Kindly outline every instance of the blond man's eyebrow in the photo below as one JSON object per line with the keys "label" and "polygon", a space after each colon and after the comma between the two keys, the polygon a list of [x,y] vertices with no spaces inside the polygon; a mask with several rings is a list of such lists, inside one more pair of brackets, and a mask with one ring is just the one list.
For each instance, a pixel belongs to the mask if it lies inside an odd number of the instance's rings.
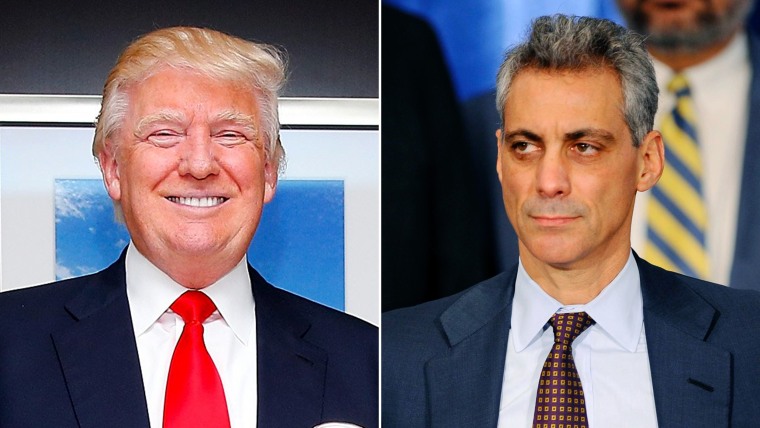
{"label": "blond man's eyebrow", "polygon": [[236,111],[232,110],[228,110],[220,113],[215,116],[214,122],[228,122],[236,124],[236,125],[245,127],[248,131],[252,132],[256,132],[257,130],[255,117],[251,115],[246,114]]}
{"label": "blond man's eyebrow", "polygon": [[172,123],[184,123],[186,119],[183,113],[175,111],[162,111],[160,112],[148,115],[140,119],[137,124],[134,131],[135,135],[142,135],[146,129],[157,123],[165,122]]}
{"label": "blond man's eyebrow", "polygon": [[[186,123],[186,117],[182,112],[174,111],[162,111],[160,112],[148,115],[140,119],[137,124],[134,131],[134,135],[142,135],[146,129],[157,123]],[[231,110],[227,110],[220,113],[212,118],[212,123],[218,123],[222,122],[231,123],[245,128],[249,132],[254,133],[257,131],[256,122],[254,116]]]}

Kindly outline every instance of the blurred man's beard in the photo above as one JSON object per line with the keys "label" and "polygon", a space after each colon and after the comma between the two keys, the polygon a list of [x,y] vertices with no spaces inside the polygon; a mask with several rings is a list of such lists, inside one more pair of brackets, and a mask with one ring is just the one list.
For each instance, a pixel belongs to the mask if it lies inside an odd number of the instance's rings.
{"label": "blurred man's beard", "polygon": [[646,44],[666,53],[693,53],[726,40],[732,36],[736,30],[742,27],[751,7],[751,1],[745,0],[737,0],[730,6],[722,16],[717,16],[714,10],[709,10],[696,16],[696,22],[688,28],[677,28],[654,29],[650,28],[648,16],[642,11],[640,4],[635,10],[622,12],[630,28],[637,32],[646,36]]}

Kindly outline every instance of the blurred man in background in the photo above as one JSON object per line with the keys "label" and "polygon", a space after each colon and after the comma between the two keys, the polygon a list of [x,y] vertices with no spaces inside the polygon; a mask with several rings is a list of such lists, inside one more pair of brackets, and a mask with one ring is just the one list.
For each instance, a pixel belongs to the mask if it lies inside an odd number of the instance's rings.
{"label": "blurred man in background", "polygon": [[632,231],[632,246],[649,260],[666,268],[742,288],[755,288],[760,269],[760,229],[755,224],[760,212],[760,124],[752,118],[760,117],[760,40],[755,33],[746,30],[745,24],[753,2],[749,0],[694,1],[618,0],[620,9],[631,29],[645,35],[648,50],[653,57],[658,84],[661,94],[655,127],[662,130],[666,148],[666,174],[654,190],[638,197]]}
{"label": "blurred man in background", "polygon": [[486,192],[472,190],[483,188],[474,169],[462,125],[458,106],[436,35],[425,21],[385,5],[382,9],[383,41],[382,45],[384,85],[382,89],[382,162],[384,166],[382,176],[382,305],[384,311],[415,304],[452,294],[496,273],[496,259]]}

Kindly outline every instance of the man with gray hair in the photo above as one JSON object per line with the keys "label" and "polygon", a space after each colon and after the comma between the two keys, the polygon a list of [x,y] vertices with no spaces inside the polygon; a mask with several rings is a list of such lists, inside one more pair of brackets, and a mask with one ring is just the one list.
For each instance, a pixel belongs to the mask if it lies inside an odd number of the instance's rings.
{"label": "man with gray hair", "polygon": [[277,49],[207,29],[178,27],[156,30],[136,40],[122,53],[107,79],[92,149],[102,171],[104,184],[132,238],[119,260],[100,273],[51,284],[0,294],[0,310],[6,323],[0,334],[0,427],[65,427],[311,427],[333,422],[378,427],[377,329],[363,321],[273,287],[247,263],[246,253],[260,220],[264,204],[273,199],[284,154],[280,144],[277,99],[285,77],[284,61]]}
{"label": "man with gray hair", "polygon": [[664,149],[660,132],[652,130],[658,92],[651,63],[641,37],[610,21],[559,15],[535,20],[526,41],[509,52],[498,73],[497,96],[502,126],[495,134],[498,153],[496,168],[507,214],[519,240],[519,259],[512,269],[450,297],[383,315],[383,423],[389,426],[418,427],[619,427],[750,426],[755,423],[755,401],[760,391],[760,367],[756,363],[760,339],[745,333],[760,325],[760,293],[735,290],[663,270],[638,257],[630,247],[631,221],[636,194],[653,188],[664,170]]}

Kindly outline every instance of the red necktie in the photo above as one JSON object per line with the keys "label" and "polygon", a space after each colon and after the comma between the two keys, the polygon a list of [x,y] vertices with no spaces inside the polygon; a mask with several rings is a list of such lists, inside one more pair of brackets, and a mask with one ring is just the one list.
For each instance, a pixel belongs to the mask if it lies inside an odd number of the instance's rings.
{"label": "red necktie", "polygon": [[198,291],[188,291],[183,294],[171,305],[171,309],[183,318],[185,325],[172,357],[168,375],[164,412],[164,428],[189,428],[193,427],[216,428],[229,428],[230,424],[223,387],[219,374],[206,348],[203,338],[203,321],[211,315],[216,308],[208,296]]}

